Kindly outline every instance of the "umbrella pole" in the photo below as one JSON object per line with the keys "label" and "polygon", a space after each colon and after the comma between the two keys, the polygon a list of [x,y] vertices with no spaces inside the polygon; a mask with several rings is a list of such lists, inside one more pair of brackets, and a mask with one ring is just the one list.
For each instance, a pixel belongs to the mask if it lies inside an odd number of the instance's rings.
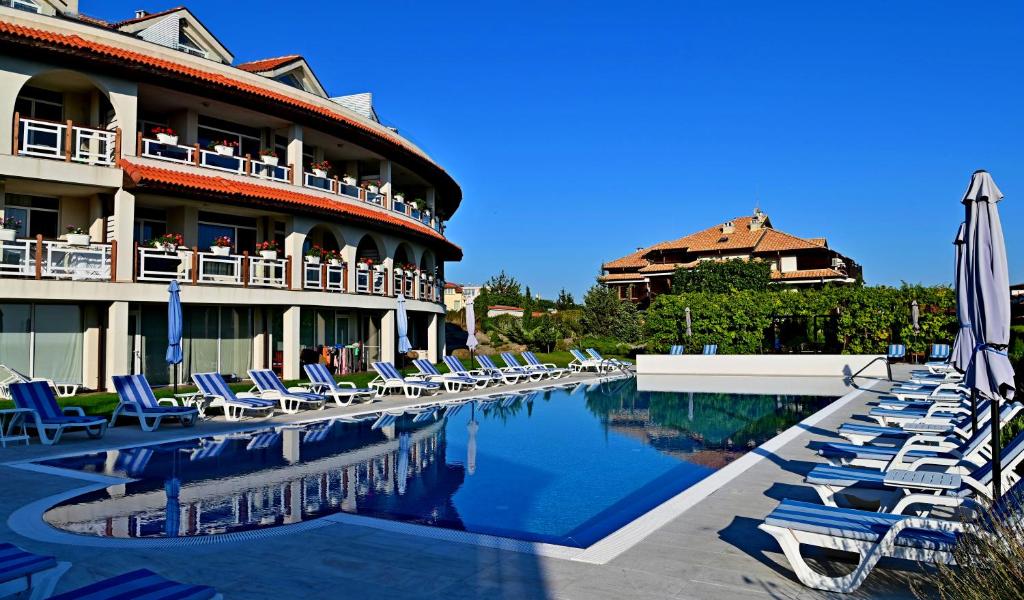
{"label": "umbrella pole", "polygon": [[1001,448],[999,416],[1000,412],[998,398],[991,403],[991,420],[992,438],[991,443],[992,465],[993,500],[998,502],[1001,497]]}
{"label": "umbrella pole", "polygon": [[970,397],[971,405],[972,430],[972,434],[978,434],[977,409],[977,391],[972,388]]}
{"label": "umbrella pole", "polygon": [[178,393],[178,363],[175,363],[173,370],[173,392],[176,397]]}

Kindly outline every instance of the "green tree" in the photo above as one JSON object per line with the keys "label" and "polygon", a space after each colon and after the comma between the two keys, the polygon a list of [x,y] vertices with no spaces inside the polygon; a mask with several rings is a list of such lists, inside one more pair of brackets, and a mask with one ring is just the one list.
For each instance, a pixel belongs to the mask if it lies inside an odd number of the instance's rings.
{"label": "green tree", "polygon": [[703,261],[690,269],[677,269],[673,275],[673,293],[705,292],[710,293],[723,293],[735,291],[767,291],[771,284],[771,267],[768,262],[757,260],[751,261],[737,259],[721,261]]}
{"label": "green tree", "polygon": [[555,308],[560,311],[569,310],[576,308],[576,304],[573,295],[564,288],[562,288],[559,293],[557,300],[555,302]]}
{"label": "green tree", "polygon": [[611,337],[620,342],[631,343],[638,342],[641,336],[640,316],[635,306],[631,303],[620,300],[616,292],[603,285],[597,284],[589,289],[585,296],[581,322],[583,330],[586,334],[601,337]]}
{"label": "green tree", "polygon": [[508,275],[502,270],[496,275],[491,277],[483,284],[480,292],[474,302],[475,314],[481,322],[481,329],[489,330],[490,320],[486,317],[488,307],[495,305],[521,306],[523,302],[523,296],[520,283],[513,277]]}

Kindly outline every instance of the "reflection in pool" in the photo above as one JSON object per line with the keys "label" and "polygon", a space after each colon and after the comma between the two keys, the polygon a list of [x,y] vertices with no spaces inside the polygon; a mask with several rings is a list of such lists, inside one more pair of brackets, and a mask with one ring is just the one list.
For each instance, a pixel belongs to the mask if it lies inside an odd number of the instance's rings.
{"label": "reflection in pool", "polygon": [[285,525],[342,512],[454,529],[580,547],[588,546],[829,403],[831,397],[654,392],[637,392],[634,378],[566,388],[550,388],[532,393],[489,397],[463,404],[435,407],[402,415],[370,415],[358,420],[339,419],[52,460],[47,465],[127,477],[133,480],[72,498],[47,511],[45,519],[59,529],[96,536],[139,538],[212,535]]}

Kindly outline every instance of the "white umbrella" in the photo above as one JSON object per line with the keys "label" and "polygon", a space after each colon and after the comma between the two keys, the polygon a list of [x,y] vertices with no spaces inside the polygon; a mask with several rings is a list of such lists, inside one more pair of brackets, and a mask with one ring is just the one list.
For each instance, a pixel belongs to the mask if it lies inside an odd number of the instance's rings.
{"label": "white umbrella", "polygon": [[920,325],[919,321],[920,317],[920,311],[918,302],[914,299],[911,304],[911,322],[913,331],[917,334],[920,330]]}
{"label": "white umbrella", "polygon": [[1014,395],[1014,372],[1006,352],[1010,334],[1010,310],[1009,281],[1005,244],[997,204],[1004,197],[989,174],[983,170],[975,172],[962,201],[966,208],[966,259],[968,291],[971,321],[976,340],[972,358],[965,376],[965,385],[991,401],[992,413],[991,423],[992,435],[991,439],[993,498],[1001,498],[1001,454],[999,434],[1000,399],[1012,400]]}
{"label": "white umbrella", "polygon": [[950,362],[955,369],[961,373],[966,372],[972,355],[975,342],[970,313],[969,288],[967,281],[968,270],[965,263],[966,259],[965,245],[966,241],[966,223],[960,223],[954,243],[956,250],[956,271],[955,288],[959,329],[952,348]]}
{"label": "white umbrella", "polygon": [[404,355],[412,349],[408,336],[408,318],[405,305],[405,300],[404,295],[399,294],[397,298],[396,325],[398,336],[398,352]]}
{"label": "white umbrella", "polygon": [[467,445],[467,459],[466,464],[467,474],[471,475],[475,474],[476,470],[477,440],[476,438],[479,426],[472,416],[467,425],[468,440]]}
{"label": "white umbrella", "polygon": [[686,336],[692,336],[691,321],[691,312],[689,307],[686,307],[685,310]]}
{"label": "white umbrella", "polygon": [[467,338],[466,343],[467,347],[470,351],[470,368],[473,368],[473,352],[478,345],[478,341],[475,336],[475,308],[473,302],[468,302],[465,309]]}
{"label": "white umbrella", "polygon": [[410,433],[404,432],[399,435],[399,444],[396,471],[397,485],[398,495],[404,495],[407,488],[407,481],[409,472],[410,448]]}

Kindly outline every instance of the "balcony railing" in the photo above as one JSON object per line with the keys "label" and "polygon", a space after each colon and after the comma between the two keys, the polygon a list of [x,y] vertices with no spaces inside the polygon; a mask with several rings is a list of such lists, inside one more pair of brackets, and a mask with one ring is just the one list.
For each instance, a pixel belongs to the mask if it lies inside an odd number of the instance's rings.
{"label": "balcony railing", "polygon": [[382,268],[375,267],[369,268],[359,265],[356,270],[356,293],[364,294],[388,296],[388,279],[386,271]]}
{"label": "balcony railing", "polygon": [[114,165],[120,153],[120,128],[111,131],[73,125],[73,121],[59,122],[22,118],[15,112],[14,154],[35,157],[106,166]]}
{"label": "balcony railing", "polygon": [[116,241],[109,244],[92,243],[85,245],[74,245],[58,240],[44,240],[41,235],[34,239],[19,239],[12,241],[0,241],[0,277],[19,277],[41,279],[61,279],[79,281],[91,281],[110,280],[115,268]]}
{"label": "balcony railing", "polygon": [[163,143],[157,140],[143,138],[140,133],[138,140],[138,153],[142,156],[181,164],[185,164],[262,179],[290,183],[291,179],[291,167],[275,165],[258,160],[253,160],[247,156],[228,155],[200,148],[198,144],[191,146]]}
{"label": "balcony railing", "polygon": [[327,264],[304,262],[303,271],[303,289],[322,291],[348,292],[347,276],[347,267],[346,263],[332,264]]}
{"label": "balcony railing", "polygon": [[174,280],[196,284],[213,284],[252,287],[289,288],[288,266],[289,262],[287,258],[265,258],[247,253],[222,255],[185,248],[170,251],[149,247],[138,247],[135,274],[136,281],[166,282]]}

